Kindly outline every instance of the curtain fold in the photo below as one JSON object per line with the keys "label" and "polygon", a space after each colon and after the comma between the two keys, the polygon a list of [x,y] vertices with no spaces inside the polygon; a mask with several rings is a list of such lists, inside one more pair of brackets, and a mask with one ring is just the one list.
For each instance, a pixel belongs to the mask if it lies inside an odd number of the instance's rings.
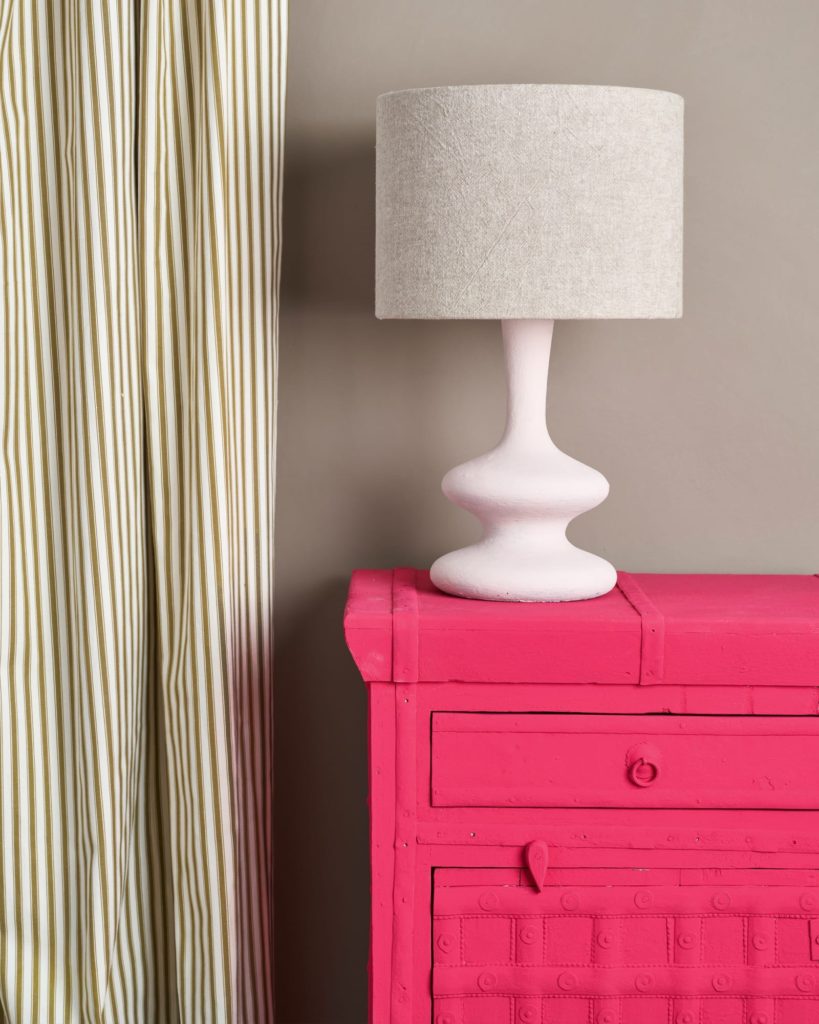
{"label": "curtain fold", "polygon": [[0,0],[0,804],[0,1019],[10,1023],[272,1021],[272,607],[277,335],[287,0],[147,0],[109,4],[74,0]]}

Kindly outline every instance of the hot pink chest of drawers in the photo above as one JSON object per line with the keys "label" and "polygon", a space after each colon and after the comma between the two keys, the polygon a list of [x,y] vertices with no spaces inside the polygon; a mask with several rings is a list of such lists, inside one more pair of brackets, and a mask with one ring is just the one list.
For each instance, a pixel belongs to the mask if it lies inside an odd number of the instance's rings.
{"label": "hot pink chest of drawers", "polygon": [[561,605],[509,605],[459,600],[435,591],[424,572],[398,570],[355,573],[345,619],[347,643],[369,688],[372,888],[371,1018],[374,1024],[805,1024],[819,1021],[819,582],[808,576],[621,576],[614,592],[598,600]]}

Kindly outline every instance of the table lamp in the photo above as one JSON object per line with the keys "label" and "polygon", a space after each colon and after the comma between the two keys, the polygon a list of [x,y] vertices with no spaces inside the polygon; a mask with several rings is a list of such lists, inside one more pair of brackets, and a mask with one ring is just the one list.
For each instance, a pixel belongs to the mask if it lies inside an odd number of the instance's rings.
{"label": "table lamp", "polygon": [[497,448],[448,472],[442,484],[447,498],[475,515],[485,528],[481,541],[440,557],[431,568],[432,581],[442,590],[462,597],[506,601],[564,601],[592,598],[610,591],[617,573],[607,560],[571,545],[565,531],[572,518],[597,506],[609,494],[606,477],[557,449],[546,427],[547,375],[555,319],[678,318],[682,312],[682,234],[683,100],[675,94],[647,89],[572,85],[480,85],[406,90],[380,95],[377,104],[376,212],[376,314],[379,318],[500,320],[507,368],[508,400],[506,429]]}

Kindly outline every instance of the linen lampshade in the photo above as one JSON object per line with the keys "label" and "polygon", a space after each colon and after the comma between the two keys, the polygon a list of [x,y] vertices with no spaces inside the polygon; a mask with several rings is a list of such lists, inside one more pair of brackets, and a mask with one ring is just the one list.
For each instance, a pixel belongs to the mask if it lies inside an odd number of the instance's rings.
{"label": "linen lampshade", "polygon": [[675,318],[682,313],[683,98],[668,92],[636,88],[574,85],[481,85],[416,89],[382,94],[377,103],[376,245],[376,315],[380,318],[512,319]]}

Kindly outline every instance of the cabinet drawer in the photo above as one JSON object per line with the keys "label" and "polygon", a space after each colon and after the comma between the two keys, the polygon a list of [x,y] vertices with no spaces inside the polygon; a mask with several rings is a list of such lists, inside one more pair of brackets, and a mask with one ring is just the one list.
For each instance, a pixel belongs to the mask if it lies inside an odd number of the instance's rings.
{"label": "cabinet drawer", "polygon": [[819,719],[809,717],[717,716],[461,713],[438,712],[433,715],[431,758],[432,804],[438,806],[509,807],[589,807],[819,809]]}

